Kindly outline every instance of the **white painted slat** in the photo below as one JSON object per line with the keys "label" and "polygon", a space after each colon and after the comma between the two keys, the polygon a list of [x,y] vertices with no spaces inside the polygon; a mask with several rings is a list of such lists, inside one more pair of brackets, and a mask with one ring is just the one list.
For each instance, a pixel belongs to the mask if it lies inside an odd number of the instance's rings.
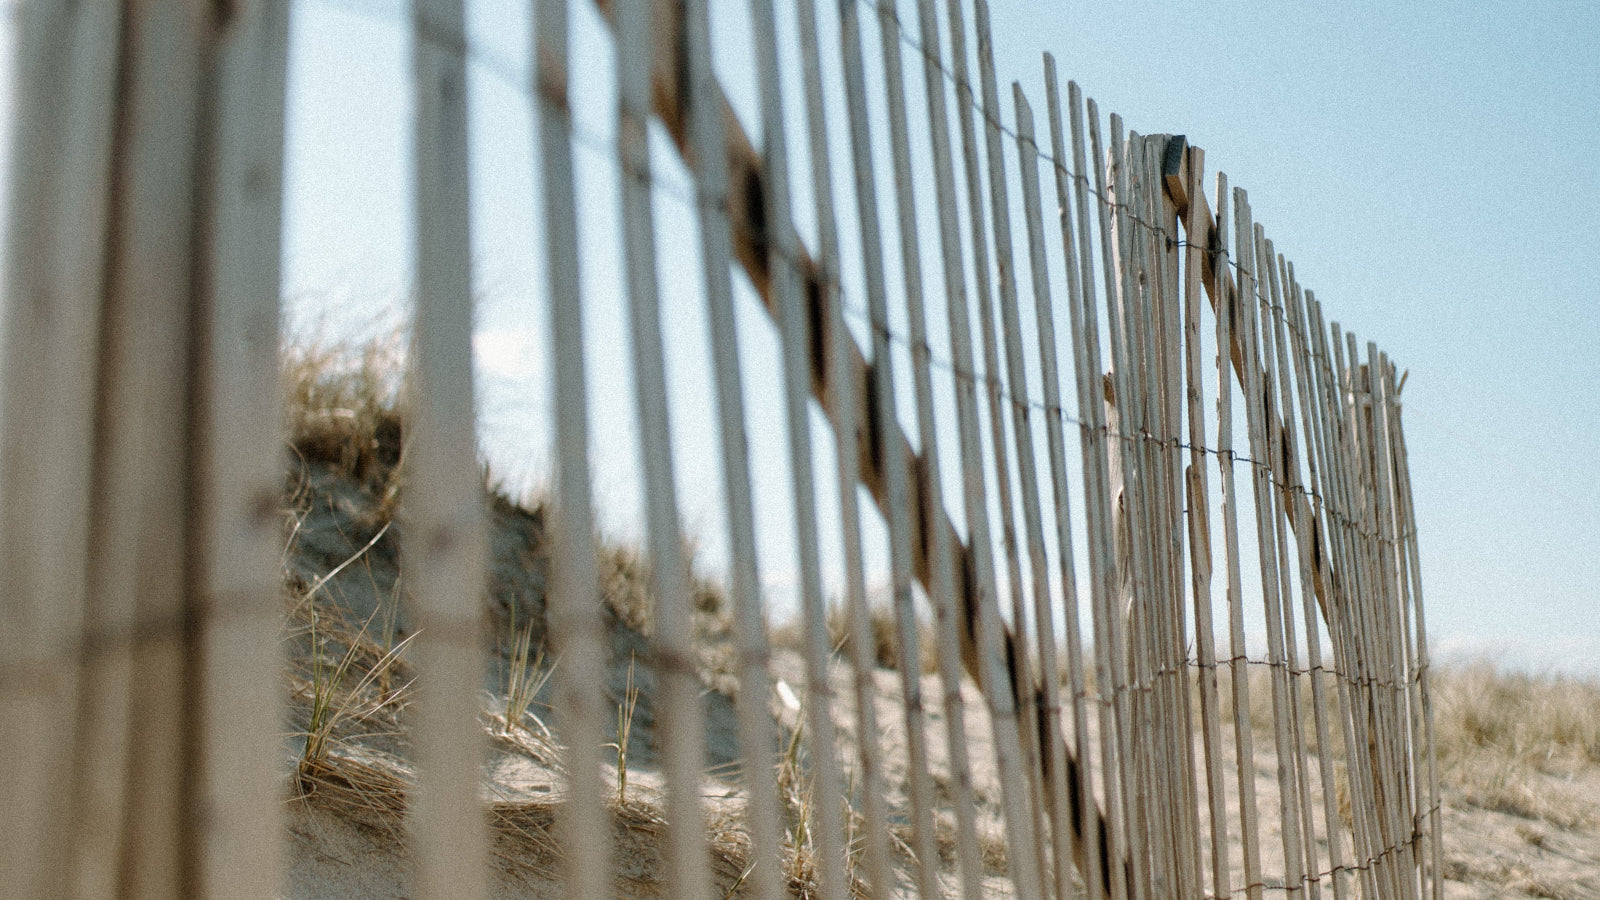
{"label": "white painted slat", "polygon": [[545,256],[550,308],[550,350],[555,416],[556,452],[555,505],[551,523],[553,551],[549,612],[552,649],[563,662],[556,676],[554,705],[566,746],[567,800],[560,808],[559,824],[567,851],[563,889],[566,900],[606,897],[610,889],[611,836],[600,763],[594,752],[605,740],[607,645],[598,580],[588,425],[588,388],[583,356],[584,330],[573,162],[570,93],[568,0],[540,0],[534,7],[533,53],[541,184],[545,200]]}
{"label": "white painted slat", "polygon": [[286,785],[280,742],[285,714],[281,687],[282,493],[282,421],[278,336],[286,80],[289,3],[285,0],[256,0],[235,5],[219,27],[211,130],[207,141],[210,190],[204,215],[210,224],[205,256],[207,293],[199,388],[204,398],[200,533],[206,549],[201,598],[204,626],[200,639],[204,731],[200,734],[203,778],[198,815],[207,823],[199,838],[199,895],[266,899],[278,897],[286,853],[283,808]]}
{"label": "white painted slat", "polygon": [[403,463],[406,494],[401,500],[402,572],[417,619],[416,662],[418,675],[412,738],[418,775],[407,823],[415,857],[412,892],[418,898],[482,898],[487,888],[487,818],[479,793],[485,742],[478,716],[485,663],[482,642],[487,553],[483,486],[475,437],[471,339],[472,311],[466,87],[462,0],[413,0],[416,303],[407,398],[407,447]]}
{"label": "white painted slat", "polygon": [[[117,77],[121,11],[115,4],[29,4],[21,5],[16,40],[15,94],[0,375],[0,582],[7,586],[0,608],[0,758],[10,774],[0,786],[0,880],[20,896],[46,896],[66,888],[79,870],[103,873],[96,888],[109,890],[121,822],[122,772],[119,752],[124,733],[120,717],[95,714],[125,709],[114,690],[101,694],[96,660],[82,658],[83,631],[93,599],[88,586],[99,348],[113,133],[118,102]],[[81,804],[93,801],[111,816],[78,814]],[[96,765],[74,769],[73,745]]]}

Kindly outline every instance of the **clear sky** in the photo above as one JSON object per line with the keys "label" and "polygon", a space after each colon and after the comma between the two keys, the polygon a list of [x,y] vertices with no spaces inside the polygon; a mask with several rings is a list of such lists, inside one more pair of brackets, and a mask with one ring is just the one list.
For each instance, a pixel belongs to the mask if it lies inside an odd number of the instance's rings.
{"label": "clear sky", "polygon": [[[1581,231],[1600,203],[1600,12],[1588,3],[1087,3],[993,0],[996,54],[1008,124],[1010,80],[1021,80],[1044,127],[1040,52],[1053,52],[1063,74],[1138,131],[1183,133],[1250,195],[1256,217],[1334,318],[1410,370],[1404,396],[1431,637],[1447,654],[1491,653],[1511,663],[1600,675],[1600,465],[1600,310],[1590,295],[1600,278],[1600,256]],[[297,322],[344,334],[383,319],[407,291],[409,229],[406,6],[399,0],[296,0],[285,250],[286,291]],[[485,426],[502,470],[515,482],[538,484],[548,459],[525,423],[549,415],[543,380],[538,204],[526,79],[527,14],[516,0],[471,3],[476,272],[482,302],[476,341],[484,380]],[[590,351],[598,404],[628,403],[615,237],[615,201],[609,48],[588,3],[575,6],[580,175],[586,282],[594,312]],[[600,498],[609,529],[627,536],[636,502],[628,415],[595,416],[600,457]],[[745,289],[740,299],[755,435],[781,433],[773,337]],[[694,259],[687,177],[667,151],[656,154],[663,260]],[[744,0],[714,0],[718,54],[737,108],[754,131],[753,93],[742,87],[750,53]],[[693,264],[664,283],[673,346],[691,347],[704,331]],[[709,429],[708,405],[678,398],[680,459],[694,460]],[[683,397],[708,396],[707,376],[690,348],[673,373]],[[716,557],[715,486],[685,513]],[[757,440],[754,465],[767,484],[784,484],[781,447]],[[920,70],[906,50],[914,129],[920,127]],[[799,105],[792,40],[785,44],[786,103]],[[843,118],[833,120],[835,179],[845,183]],[[763,558],[782,560],[786,535],[767,527]],[[836,31],[823,24],[824,65],[837,71]],[[785,500],[762,497],[764,522],[786,519]],[[778,2],[779,26],[792,35],[793,2]],[[869,78],[878,78],[876,32],[868,30]],[[810,233],[808,193],[795,197],[803,233]],[[924,266],[937,269],[936,239],[924,234]],[[769,585],[781,591],[786,564],[768,563]],[[792,147],[802,147],[803,119],[789,117]],[[859,263],[846,228],[847,284]],[[1,15],[9,54],[15,16]],[[880,191],[889,160],[880,150]],[[930,188],[917,199],[928,216]]]}

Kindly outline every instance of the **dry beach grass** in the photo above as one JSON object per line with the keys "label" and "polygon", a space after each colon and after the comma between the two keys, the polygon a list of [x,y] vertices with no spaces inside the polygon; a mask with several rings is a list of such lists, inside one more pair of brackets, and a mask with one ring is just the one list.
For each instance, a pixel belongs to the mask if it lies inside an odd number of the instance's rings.
{"label": "dry beach grass", "polygon": [[[288,353],[291,447],[285,498],[284,598],[290,715],[292,869],[285,896],[299,900],[403,895],[407,863],[403,817],[411,779],[406,726],[413,672],[398,562],[404,437],[398,341],[359,346],[303,346]],[[1517,674],[1478,663],[1432,672],[1448,897],[1600,897],[1600,685],[1562,676]],[[547,706],[561,662],[545,657],[543,600],[548,564],[540,499],[509,496],[486,476],[493,554],[485,647],[489,660],[481,718],[489,751],[482,792],[493,824],[496,897],[556,897],[563,854],[552,829],[562,796],[559,714]],[[630,897],[659,897],[664,810],[655,758],[649,639],[652,606],[642,559],[627,546],[602,548],[601,571],[612,648],[607,687],[617,707],[610,746],[595,749],[615,787],[610,799],[618,893]],[[738,897],[752,861],[743,826],[728,618],[718,586],[702,578],[696,586],[696,623],[708,726],[705,790],[712,864],[719,892]],[[816,802],[806,777],[807,740],[796,703],[779,701],[772,706],[783,728],[779,780],[786,822],[785,875],[796,897],[814,889],[810,837]],[[891,810],[904,810],[906,765],[892,620],[881,611],[874,616],[877,698],[885,739]],[[1007,894],[998,785],[986,765],[974,774],[987,889]],[[803,684],[796,625],[775,627],[773,674],[789,685]],[[947,810],[940,816],[940,877],[954,887],[953,825]],[[974,759],[992,759],[986,715],[968,720]],[[833,631],[838,683],[850,677],[842,616]],[[840,691],[839,728],[845,746],[855,738],[847,691]],[[909,872],[911,837],[895,825],[896,867]],[[1270,711],[1263,706],[1250,716],[1258,733],[1270,734]],[[866,823],[851,815],[851,847]],[[935,781],[951,776],[935,756]],[[969,682],[969,709],[983,707]]]}

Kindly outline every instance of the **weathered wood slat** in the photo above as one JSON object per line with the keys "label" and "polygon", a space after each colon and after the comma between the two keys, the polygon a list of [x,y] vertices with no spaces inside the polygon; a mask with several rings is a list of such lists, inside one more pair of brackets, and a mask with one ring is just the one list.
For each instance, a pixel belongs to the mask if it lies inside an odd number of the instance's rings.
{"label": "weathered wood slat", "polygon": [[[1243,851],[1243,875],[1247,897],[1258,900],[1262,894],[1260,835],[1256,799],[1253,727],[1250,718],[1250,687],[1245,662],[1248,658],[1243,619],[1243,605],[1238,536],[1238,491],[1235,478],[1235,455],[1233,446],[1232,387],[1227,349],[1235,345],[1234,331],[1238,305],[1243,301],[1239,290],[1217,290],[1216,338],[1219,393],[1217,453],[1219,457],[1226,560],[1230,637],[1230,669],[1234,707],[1234,738]],[[1217,174],[1218,209],[1215,247],[1220,258],[1229,260],[1229,223],[1238,231],[1226,175]]]}
{"label": "weathered wood slat", "polygon": [[[903,282],[912,343],[913,393],[923,457],[909,460],[904,471],[918,473],[910,482],[918,488],[911,542],[924,553],[922,574],[936,567],[953,573],[967,570],[957,554],[961,545],[955,535],[933,535],[933,546],[928,544],[930,516],[943,516],[942,481],[933,416],[929,348],[922,308],[923,270],[916,218],[903,71],[895,7],[892,0],[882,0],[877,4],[880,43],[895,186],[894,195]],[[914,667],[903,664],[901,685],[907,707],[908,734],[919,746],[907,746],[913,772],[910,786],[916,855],[921,864],[917,872],[918,886],[924,896],[938,893],[937,870],[929,853],[936,852],[933,811],[935,795],[927,779],[918,777],[918,753],[926,760],[926,749],[920,745],[922,706],[920,680]],[[897,585],[895,597],[898,632],[903,641],[909,641],[917,629],[909,584]],[[953,588],[948,593],[930,593],[942,628],[952,627],[960,597]],[[862,83],[860,50],[853,44],[845,45],[846,67]],[[885,441],[898,432],[898,419],[881,411],[871,424],[884,430]],[[893,366],[886,345],[882,352],[874,348],[874,364],[887,368]],[[874,325],[883,327],[887,341],[887,306],[872,312]],[[976,643],[966,639],[960,649],[967,654]],[[860,114],[865,118],[864,89]],[[854,10],[846,16],[854,23]],[[924,578],[923,585],[937,584]],[[958,831],[969,827],[958,823]]]}
{"label": "weathered wood slat", "polygon": [[[984,457],[977,418],[977,387],[972,379],[956,378],[954,385],[968,555],[975,583],[966,595],[969,610],[976,615],[977,654],[984,698],[990,711],[1008,849],[1008,872],[1021,896],[1042,897],[1044,888],[1028,785],[1032,748],[1023,744],[1022,706],[1030,702],[1033,685],[1019,682],[1018,665],[1026,649],[1001,622],[985,481]],[[955,372],[975,372],[969,309],[942,79],[937,90],[928,91],[929,130],[933,146],[934,181],[951,359]],[[985,110],[998,119],[987,3],[977,0],[974,13]],[[925,27],[922,32],[924,57],[942,70],[937,32]],[[915,317],[921,299],[907,294]]]}
{"label": "weathered wood slat", "polygon": [[[839,801],[843,783],[835,746],[831,688],[827,683],[826,612],[821,594],[817,521],[812,484],[807,361],[813,348],[806,345],[806,307],[800,293],[803,286],[793,265],[796,238],[791,218],[790,179],[779,71],[777,29],[771,0],[751,0],[764,135],[764,170],[769,174],[769,254],[774,298],[785,313],[781,325],[785,400],[805,618],[808,708],[819,825],[815,840],[820,897],[841,899],[850,888],[845,863],[846,827]],[[771,719],[766,624],[755,557],[754,518],[731,304],[723,302],[730,278],[726,219],[721,210],[703,203],[701,216],[716,215],[718,227],[703,249],[708,268],[716,267],[718,305],[709,310],[716,348],[727,501],[735,538],[742,652],[739,703],[742,768],[748,787],[752,845],[764,854],[749,872],[754,895],[763,900],[779,900],[785,893],[781,855],[783,831],[777,805],[776,764],[777,731]],[[873,887],[888,891],[881,826],[881,787],[875,750],[878,740],[870,666],[857,660],[857,740],[868,775],[866,788]],[[869,653],[867,614],[855,493],[856,475],[841,471],[841,505],[857,654]],[[823,260],[837,259],[825,155],[816,193]],[[854,431],[839,437],[841,467],[855,465]],[[700,139],[713,149],[720,141],[719,120],[710,118]],[[726,194],[726,169],[715,164],[698,168],[715,172],[720,201]],[[820,109],[807,116],[820,128]],[[826,136],[814,133],[813,140],[826,145]],[[706,98],[713,83],[707,70]],[[847,403],[854,392],[842,392]]]}
{"label": "weathered wood slat", "polygon": [[[859,429],[856,390],[834,391],[833,418],[846,581],[845,590],[850,625],[856,720],[856,746],[863,827],[860,835],[867,896],[888,897],[898,889],[889,848],[884,761],[880,741],[871,620],[865,578],[858,490],[862,434]],[[839,281],[840,253],[833,194],[833,184],[814,5],[807,0],[797,4],[813,201],[818,237],[819,282],[830,340],[826,353],[830,384],[848,384],[854,341],[844,321],[843,297]],[[777,37],[768,2],[755,0],[764,78],[776,78]],[[906,556],[906,516],[901,514],[891,541],[895,569],[904,571],[903,583],[909,591],[909,560]],[[900,669],[920,673],[920,651],[914,626],[908,639],[901,639]],[[919,723],[915,743],[925,742]],[[903,494],[904,472],[898,473],[898,482]],[[909,610],[909,602],[897,608]]]}
{"label": "weathered wood slat", "polygon": [[561,807],[558,823],[566,849],[564,900],[586,900],[607,895],[610,887],[610,815],[604,804],[602,770],[592,751],[605,741],[607,649],[599,587],[588,426],[588,386],[584,363],[584,335],[569,93],[568,0],[540,0],[534,7],[533,57],[541,181],[546,205],[545,246],[550,304],[550,350],[556,441],[555,513],[552,519],[552,573],[549,609],[552,650],[565,661],[554,686],[555,706],[564,735],[568,799]]}
{"label": "weathered wood slat", "polygon": [[[1186,396],[1190,460],[1186,475],[1192,592],[1197,639],[1196,646],[1210,832],[1212,891],[1215,897],[1226,897],[1232,893],[1228,845],[1228,832],[1219,693],[1216,668],[1218,661],[1212,615],[1212,557],[1206,429],[1201,329],[1204,267],[1202,261],[1210,255],[1202,244],[1191,241],[1186,249],[1183,287]],[[1189,196],[1199,196],[1204,167],[1204,151],[1198,147],[1185,147],[1184,189]],[[1183,211],[1186,234],[1201,233],[1201,203],[1192,203]],[[1168,147],[1185,145],[1182,140],[1173,140]]]}
{"label": "weathered wood slat", "polygon": [[281,513],[283,421],[279,383],[280,259],[289,3],[285,0],[239,2],[219,25],[214,64],[215,93],[205,144],[208,188],[201,213],[208,226],[201,255],[203,327],[197,380],[202,406],[200,536],[207,544],[200,588],[202,703],[200,818],[207,823],[199,838],[199,894],[269,900],[278,896],[286,852],[280,741],[284,715],[281,681],[282,518]]}
{"label": "weathered wood slat", "polygon": [[113,166],[100,376],[94,552],[90,595],[104,601],[108,615],[92,617],[101,646],[127,648],[122,694],[112,693],[105,711],[127,728],[118,763],[123,767],[122,846],[115,883],[125,897],[172,897],[192,889],[198,876],[198,819],[194,816],[201,724],[191,710],[200,700],[190,622],[199,576],[198,490],[195,448],[174,437],[192,433],[197,349],[195,280],[200,129],[210,97],[206,79],[212,24],[209,10],[168,1],[125,8],[119,122]]}
{"label": "weathered wood slat", "polygon": [[[115,4],[31,4],[21,6],[16,39],[16,101],[6,254],[0,414],[0,582],[7,586],[0,616],[0,757],[10,774],[0,785],[0,880],[20,896],[47,896],[64,891],[79,872],[89,873],[97,890],[113,887],[120,838],[125,706],[115,686],[127,680],[105,663],[126,660],[127,645],[85,654],[83,631],[100,611],[90,584],[100,338],[116,119],[121,11]],[[82,748],[77,760],[64,749]]]}
{"label": "weathered wood slat", "polygon": [[416,662],[418,674],[412,736],[418,775],[406,822],[416,857],[411,895],[428,900],[449,897],[476,900],[486,894],[488,877],[488,821],[479,793],[481,762],[487,749],[477,714],[485,664],[481,641],[488,555],[482,478],[477,461],[472,370],[472,289],[465,59],[453,49],[464,40],[463,0],[418,0],[412,11],[416,30],[437,39],[415,41],[413,52],[415,103],[415,233],[416,301],[407,402],[406,494],[402,501],[402,572],[417,619]]}
{"label": "weathered wood slat", "polygon": [[[709,896],[711,886],[699,785],[705,741],[693,642],[689,572],[681,530],[670,440],[641,441],[640,448],[652,590],[657,601],[653,652],[657,678],[667,814],[672,824],[665,834],[664,875],[670,894],[688,897]],[[664,8],[639,0],[622,3],[615,18],[618,103],[618,148],[622,172],[622,212],[626,295],[629,311],[636,416],[642,435],[671,435],[661,328],[648,132],[651,108],[653,59],[677,59],[689,43],[688,24],[673,14],[670,29],[662,28]],[[697,102],[705,110],[706,96],[690,101],[694,87],[687,70],[673,99],[678,131],[692,147],[699,146],[687,102]]]}
{"label": "weathered wood slat", "polygon": [[[1064,741],[1058,726],[1063,710],[1059,694],[1057,639],[1043,529],[1039,480],[1037,472],[1019,312],[1014,298],[1002,299],[1009,376],[1012,387],[1014,428],[1032,578],[1033,611],[1040,676],[1034,732],[1039,742],[1043,789],[1040,805],[1048,811],[1052,828],[1050,846],[1056,897],[1070,897],[1072,890],[1066,863],[1085,842],[1078,810],[1069,805],[1068,782],[1078,771],[1067,772]],[[1031,272],[1041,346],[1047,332],[1053,342],[1053,322],[1044,317],[1051,312],[1049,277],[1038,180],[1038,150],[1034,135],[1033,115],[1019,84],[1013,85],[1018,151]],[[1062,454],[1061,423],[1052,411],[1059,409],[1059,389],[1053,343],[1048,347],[1041,373],[1045,398],[1045,428],[1053,464]],[[1063,464],[1053,467],[1058,528],[1067,552],[1063,561],[1067,578],[1071,576],[1070,523],[1066,515]],[[1087,878],[1086,860],[1080,849],[1075,863]],[[1071,583],[1062,582],[1063,591],[1073,591]]]}

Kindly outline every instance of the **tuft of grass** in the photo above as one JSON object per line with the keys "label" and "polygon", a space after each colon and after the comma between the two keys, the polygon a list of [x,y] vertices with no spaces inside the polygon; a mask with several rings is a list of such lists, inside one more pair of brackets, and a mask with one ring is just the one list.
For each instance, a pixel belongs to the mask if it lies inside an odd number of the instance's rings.
{"label": "tuft of grass", "polygon": [[628,774],[628,749],[639,693],[634,680],[635,665],[634,660],[630,659],[626,679],[624,694],[618,705],[617,720],[617,741],[609,745],[616,750],[617,788],[616,803],[621,807],[626,801]]}
{"label": "tuft of grass", "polygon": [[[505,735],[509,736],[519,729],[534,737],[527,724],[536,698],[554,673],[554,665],[544,666],[544,651],[542,646],[535,651],[532,645],[536,623],[531,621],[518,628],[515,619],[515,605],[511,610],[512,645],[505,686],[505,702],[500,724]],[[540,722],[541,736],[548,737],[548,732]]]}
{"label": "tuft of grass", "polygon": [[403,453],[403,422],[401,399],[405,356],[403,335],[396,330],[383,338],[364,342],[310,341],[286,346],[282,353],[288,433],[291,446],[304,461],[327,463],[339,473],[373,487],[385,486],[398,467]]}

